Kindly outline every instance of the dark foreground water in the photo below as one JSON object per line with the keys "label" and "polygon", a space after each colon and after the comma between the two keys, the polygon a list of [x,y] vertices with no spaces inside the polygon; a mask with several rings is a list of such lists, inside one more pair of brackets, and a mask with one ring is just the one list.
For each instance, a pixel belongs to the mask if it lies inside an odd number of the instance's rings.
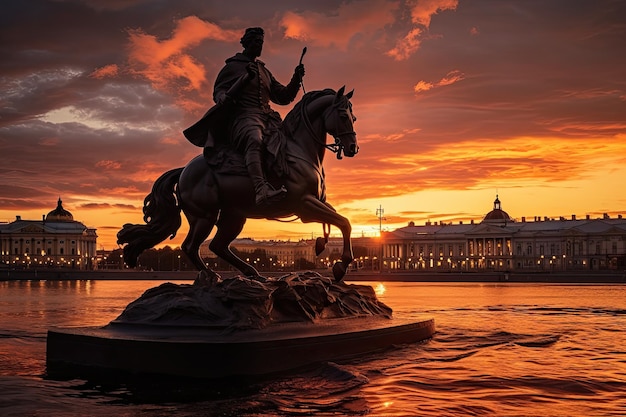
{"label": "dark foreground water", "polygon": [[350,416],[626,416],[626,285],[479,284],[372,283],[385,292],[380,297],[398,316],[435,317],[437,332],[433,339],[419,344],[403,346],[343,364],[328,363],[306,371],[261,382],[247,383],[236,380],[213,383],[185,380],[50,380],[45,375],[46,329],[55,326],[101,326],[118,316],[126,305],[148,289],[162,283],[154,281],[84,281],[34,282],[0,282],[0,415],[5,416]]}

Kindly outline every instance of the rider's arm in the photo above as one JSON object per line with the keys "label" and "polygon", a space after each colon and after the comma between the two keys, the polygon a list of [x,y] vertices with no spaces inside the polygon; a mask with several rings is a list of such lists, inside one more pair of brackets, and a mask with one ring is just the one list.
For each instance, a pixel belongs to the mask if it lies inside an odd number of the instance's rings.
{"label": "rider's arm", "polygon": [[284,105],[291,103],[295,98],[300,88],[302,77],[304,74],[304,68],[301,63],[295,70],[290,82],[285,86],[278,82],[267,69],[271,82],[270,87],[270,97],[271,101],[277,104]]}

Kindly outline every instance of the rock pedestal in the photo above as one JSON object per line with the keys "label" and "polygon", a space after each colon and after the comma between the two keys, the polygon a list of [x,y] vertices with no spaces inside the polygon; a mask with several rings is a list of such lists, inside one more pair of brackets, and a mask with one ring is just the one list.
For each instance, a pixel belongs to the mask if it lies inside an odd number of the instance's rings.
{"label": "rock pedestal", "polygon": [[75,373],[122,372],[217,378],[232,376],[257,376],[286,371],[318,362],[342,360],[388,348],[394,345],[417,342],[432,337],[434,330],[434,320],[402,320],[394,318],[390,308],[378,300],[372,287],[339,283],[315,273],[309,272],[289,275],[276,280],[259,282],[240,277],[225,280],[211,287],[166,283],[148,290],[138,299],[129,304],[120,316],[106,326],[48,330],[47,357],[48,373],[74,377]]}

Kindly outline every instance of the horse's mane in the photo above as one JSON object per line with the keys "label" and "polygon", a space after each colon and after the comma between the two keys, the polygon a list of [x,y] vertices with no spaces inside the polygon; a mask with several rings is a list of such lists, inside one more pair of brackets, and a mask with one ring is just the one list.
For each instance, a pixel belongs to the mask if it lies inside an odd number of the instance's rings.
{"label": "horse's mane", "polygon": [[305,118],[304,110],[309,103],[321,97],[329,95],[335,95],[336,91],[332,89],[328,88],[323,90],[316,90],[306,93],[302,98],[285,117],[285,118],[282,124],[284,131],[287,132],[289,137],[293,137],[293,134],[298,126],[303,122],[302,118]]}

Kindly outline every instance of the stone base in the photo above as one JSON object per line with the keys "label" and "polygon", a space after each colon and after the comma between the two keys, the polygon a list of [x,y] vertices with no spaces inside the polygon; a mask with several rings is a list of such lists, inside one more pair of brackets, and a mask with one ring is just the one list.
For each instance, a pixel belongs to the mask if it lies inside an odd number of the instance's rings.
{"label": "stone base", "polygon": [[49,375],[69,377],[94,373],[112,373],[157,374],[206,378],[219,378],[237,376],[258,376],[282,372],[325,361],[339,361],[386,349],[394,345],[418,342],[432,337],[435,330],[433,318],[420,321],[392,319],[373,317],[357,317],[322,320],[316,323],[283,323],[260,329],[230,332],[215,328],[194,326],[186,327],[117,324],[113,323],[100,328],[49,329],[47,343],[47,363]]}
{"label": "stone base", "polygon": [[235,376],[256,376],[281,372],[319,362],[340,360],[388,348],[393,345],[417,342],[431,337],[435,331],[433,319],[420,321],[392,318],[392,310],[378,299],[370,286],[339,283],[313,272],[301,272],[262,282],[242,277],[226,279],[210,286],[182,285],[167,283],[148,290],[139,298],[128,305],[121,315],[107,326],[96,328],[57,329],[48,331],[47,348],[48,373],[75,376],[77,372],[107,371],[212,378]]}

